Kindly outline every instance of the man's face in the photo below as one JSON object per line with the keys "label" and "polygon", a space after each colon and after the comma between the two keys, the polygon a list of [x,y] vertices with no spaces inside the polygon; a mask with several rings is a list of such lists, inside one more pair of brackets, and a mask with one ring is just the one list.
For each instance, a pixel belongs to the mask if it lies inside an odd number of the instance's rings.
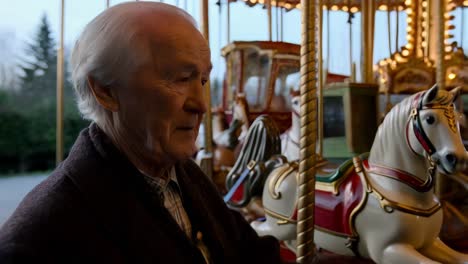
{"label": "man's face", "polygon": [[[118,131],[125,131],[118,136],[123,140],[132,153],[136,154],[140,160],[158,163],[165,162],[174,162],[189,158],[197,151],[195,143],[203,114],[206,110],[203,87],[209,78],[211,69],[210,52],[206,42],[201,34],[191,24],[183,22],[173,24],[169,30],[158,31],[154,38],[150,37],[149,44],[152,54],[151,60],[132,74],[126,86],[118,88],[119,111],[113,115],[118,115],[119,125]],[[151,28],[147,33],[151,35]]]}

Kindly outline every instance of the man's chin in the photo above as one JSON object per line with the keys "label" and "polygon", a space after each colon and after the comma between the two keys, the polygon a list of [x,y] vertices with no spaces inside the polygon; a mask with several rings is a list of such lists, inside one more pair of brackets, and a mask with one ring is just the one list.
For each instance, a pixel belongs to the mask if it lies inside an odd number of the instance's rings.
{"label": "man's chin", "polygon": [[175,151],[175,152],[171,154],[174,154],[169,156],[172,156],[174,161],[176,162],[183,161],[194,158],[197,152],[197,149],[195,148],[191,149],[188,149],[179,151]]}

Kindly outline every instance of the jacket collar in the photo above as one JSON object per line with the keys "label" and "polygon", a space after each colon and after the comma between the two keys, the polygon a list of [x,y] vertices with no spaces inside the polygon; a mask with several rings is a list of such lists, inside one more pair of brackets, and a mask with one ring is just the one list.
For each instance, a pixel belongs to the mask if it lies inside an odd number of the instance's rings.
{"label": "jacket collar", "polygon": [[[193,249],[191,243],[161,203],[157,196],[149,196],[143,176],[123,154],[115,147],[111,141],[99,127],[94,123],[81,132],[68,157],[61,166],[65,169],[67,175],[81,192],[86,202],[92,210],[96,220],[112,238],[112,240],[117,242],[124,252],[127,251],[133,260],[138,260],[143,256],[158,259],[161,249],[155,248],[166,242],[167,246],[174,242],[173,247],[188,253]],[[174,238],[169,241],[161,241],[157,238],[167,238],[168,236]]]}

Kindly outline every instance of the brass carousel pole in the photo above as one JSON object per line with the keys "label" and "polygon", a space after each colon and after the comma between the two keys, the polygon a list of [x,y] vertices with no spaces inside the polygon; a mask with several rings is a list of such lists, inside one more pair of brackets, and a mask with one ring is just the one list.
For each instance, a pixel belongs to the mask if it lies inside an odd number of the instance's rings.
{"label": "brass carousel pole", "polygon": [[391,10],[390,6],[391,6],[390,0],[387,0],[387,18],[388,42],[389,53],[389,57],[391,57],[392,53],[392,46],[391,41],[392,43],[391,34]]}
{"label": "brass carousel pole", "polygon": [[280,41],[279,30],[279,6],[277,3],[277,6],[275,8],[275,20],[276,28],[275,26],[276,32],[276,41]]}
{"label": "brass carousel pole", "polygon": [[227,42],[229,45],[230,41],[230,5],[229,0],[225,1],[227,2],[227,21],[226,25],[227,29]]}
{"label": "brass carousel pole", "polygon": [[322,8],[323,4],[322,0],[320,0],[319,3],[318,22],[319,20],[318,35],[318,76],[319,80],[318,85],[319,83],[318,90],[318,131],[318,146],[317,151],[318,155],[318,159],[321,160],[323,156],[323,134],[324,130],[323,125],[323,93],[324,81],[323,58],[323,10]]}
{"label": "brass carousel pole", "polygon": [[399,52],[399,26],[400,16],[399,5],[397,4],[395,5],[396,19],[396,27],[395,32],[396,30],[395,47],[395,53]]}
{"label": "brass carousel pole", "polygon": [[[433,27],[432,23],[427,23],[427,29],[426,40],[425,57],[429,58],[431,55],[430,53],[432,45],[431,41],[430,32],[432,31],[432,27]],[[433,2],[431,1],[427,1],[427,12],[429,15],[432,14],[433,10]]]}
{"label": "brass carousel pole", "polygon": [[318,83],[317,56],[317,49],[316,42],[318,38],[318,14],[320,7],[320,0],[301,0],[302,12],[301,18],[302,22],[301,61],[301,84],[300,88],[301,96],[301,108],[300,106],[301,118],[300,155],[298,185],[298,206],[297,233],[297,255],[296,259],[298,263],[312,263],[315,255],[315,248],[313,240],[314,236],[314,216],[315,194],[315,177],[317,128],[317,87]]}
{"label": "brass carousel pole", "polygon": [[349,57],[350,77],[350,82],[355,82],[355,74],[353,70],[353,39],[352,34],[353,36],[353,30],[352,32],[353,27],[352,20],[354,15],[353,14],[351,11],[351,2],[352,1],[348,0],[348,19],[347,23],[349,24]]}
{"label": "brass carousel pole", "polygon": [[63,103],[64,73],[64,14],[64,10],[65,0],[61,0],[61,17],[60,36],[60,40],[59,47],[57,51],[57,79],[56,90],[57,94],[56,101],[57,106],[56,113],[56,163],[59,164],[63,160],[64,150],[63,120]]}
{"label": "brass carousel pole", "polygon": [[[435,22],[438,24],[436,40],[437,55],[436,60],[437,64],[436,73],[436,81],[439,89],[445,89],[445,54],[445,18],[444,18],[446,6],[446,0],[438,1],[438,9],[437,18]],[[445,183],[444,178],[439,175],[435,184],[435,192],[438,197],[441,197],[442,194],[443,196]]]}
{"label": "brass carousel pole", "polygon": [[436,43],[437,51],[437,57],[436,61],[438,62],[437,64],[436,81],[438,85],[439,89],[445,89],[445,62],[444,64],[445,56],[445,21],[444,14],[445,16],[446,0],[440,0],[438,8],[438,14],[436,23],[438,23],[437,39]]}
{"label": "brass carousel pole", "polygon": [[325,79],[324,77],[325,83],[327,82],[328,74],[330,67],[330,53],[331,55],[330,48],[330,9],[328,8],[329,6],[329,0],[326,0],[327,12],[327,47],[326,62],[326,66]]}
{"label": "brass carousel pole", "polygon": [[[207,107],[207,111],[204,117],[204,137],[205,151],[208,158],[204,159],[201,165],[202,169],[211,180],[213,176],[213,159],[212,130],[212,126],[211,99],[210,80],[208,79],[204,87],[205,89],[205,99]],[[208,7],[208,0],[200,0],[201,10],[201,26],[202,32],[209,45],[209,18]]]}
{"label": "brass carousel pole", "polygon": [[362,26],[362,45],[361,45],[362,67],[361,71],[362,73],[362,79],[364,83],[373,83],[373,53],[374,31],[374,25],[375,5],[374,0],[361,0],[361,10],[362,20],[361,18]]}
{"label": "brass carousel pole", "polygon": [[268,31],[269,41],[272,41],[272,9],[271,0],[267,0],[268,2],[267,1],[268,18]]}
{"label": "brass carousel pole", "polygon": [[284,22],[283,17],[284,19],[284,9],[282,9],[284,8],[280,9],[280,16],[281,20],[280,29],[280,36],[281,36],[280,40],[283,41],[284,32],[283,28]]}

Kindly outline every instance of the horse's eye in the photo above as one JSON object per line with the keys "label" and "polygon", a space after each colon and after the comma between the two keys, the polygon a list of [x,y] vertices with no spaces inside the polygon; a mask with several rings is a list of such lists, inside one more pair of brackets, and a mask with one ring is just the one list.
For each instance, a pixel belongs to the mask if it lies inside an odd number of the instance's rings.
{"label": "horse's eye", "polygon": [[430,125],[432,125],[435,121],[435,120],[434,116],[430,115],[426,117],[426,122]]}

